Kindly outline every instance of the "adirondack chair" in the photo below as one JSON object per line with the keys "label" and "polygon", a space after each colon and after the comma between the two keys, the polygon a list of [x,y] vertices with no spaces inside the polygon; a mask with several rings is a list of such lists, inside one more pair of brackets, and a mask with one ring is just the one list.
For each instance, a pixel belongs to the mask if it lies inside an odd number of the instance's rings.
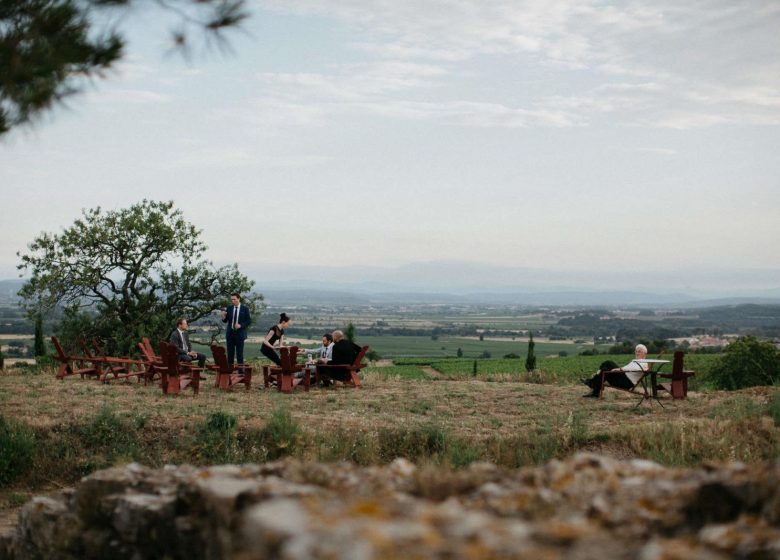
{"label": "adirondack chair", "polygon": [[[297,346],[280,348],[281,360],[281,366],[270,367],[263,370],[264,376],[264,385],[267,389],[272,382],[276,382],[277,387],[280,392],[291,393],[298,386],[302,384],[306,392],[309,390],[310,382],[310,372],[301,364],[296,364],[298,350]],[[298,372],[303,372],[303,377],[295,377]]]}
{"label": "adirondack chair", "polygon": [[66,354],[57,336],[52,336],[51,339],[55,349],[54,359],[60,362],[59,368],[55,378],[59,379],[63,379],[67,376],[74,375],[79,375],[82,379],[86,376],[92,376],[99,378],[101,371],[99,365],[89,358],[85,356],[71,355]]}
{"label": "adirondack chair", "polygon": [[[229,389],[239,384],[244,384],[247,391],[251,389],[252,371],[252,366],[245,364],[240,364],[236,365],[228,363],[225,347],[215,345],[211,345],[211,349],[217,372],[216,386],[221,389]],[[237,372],[238,367],[243,370],[243,374]]]}
{"label": "adirondack chair", "polygon": [[84,339],[80,339],[80,345],[85,355],[95,362],[101,370],[99,378],[102,382],[107,383],[111,378],[108,376],[113,375],[113,379],[128,379],[134,376],[139,383],[141,378],[146,376],[146,371],[144,367],[144,362],[130,358],[108,356],[104,353],[100,344],[96,338],[92,340],[93,353]]}
{"label": "adirondack chair", "polygon": [[361,388],[361,382],[358,373],[361,369],[367,367],[367,364],[362,363],[365,356],[369,348],[368,346],[363,346],[356,356],[352,364],[344,365],[322,364],[318,364],[316,368],[316,383],[318,384],[325,379],[335,382],[339,382],[346,386],[357,388]]}
{"label": "adirondack chair", "polygon": [[171,345],[164,341],[160,341],[160,354],[163,361],[164,367],[158,369],[161,376],[161,386],[164,394],[168,395],[172,394],[177,395],[184,389],[188,387],[192,388],[195,395],[199,393],[200,378],[199,374],[202,368],[194,367],[188,364],[179,362],[179,352],[175,345]]}
{"label": "adirondack chair", "polygon": [[141,353],[142,360],[146,369],[145,372],[145,384],[151,383],[164,367],[163,361],[161,357],[156,355],[150,341],[147,337],[142,337],[142,341],[138,343],[138,347]]}
{"label": "adirondack chair", "polygon": [[629,393],[640,397],[640,398],[634,408],[638,407],[646,399],[652,398],[648,392],[647,388],[643,381],[645,374],[643,374],[637,382],[630,388],[626,388],[610,385],[607,381],[607,372],[602,371],[600,372],[601,378],[601,389],[598,394],[599,399],[603,398],[604,390],[608,388]]}
{"label": "adirondack chair", "polygon": [[683,365],[684,353],[681,351],[676,351],[674,355],[671,373],[662,373],[657,376],[663,379],[670,379],[669,383],[659,383],[658,388],[668,391],[672,396],[673,399],[683,399],[687,398],[688,386],[688,378],[695,376],[695,371],[685,370]]}

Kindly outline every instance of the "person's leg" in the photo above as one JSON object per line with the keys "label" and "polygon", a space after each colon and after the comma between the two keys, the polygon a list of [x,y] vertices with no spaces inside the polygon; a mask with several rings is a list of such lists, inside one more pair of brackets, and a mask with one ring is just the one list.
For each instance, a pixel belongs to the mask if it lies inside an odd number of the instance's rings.
{"label": "person's leg", "polygon": [[205,354],[201,353],[197,353],[197,355],[198,367],[202,368],[206,365],[205,364],[207,357]]}
{"label": "person's leg", "polygon": [[235,341],[232,336],[228,335],[226,338],[227,354],[227,358],[229,366],[230,365],[234,364],[235,360],[235,352],[236,348]]}
{"label": "person's leg", "polygon": [[185,353],[180,353],[179,356],[179,362],[187,363],[191,363],[192,361],[192,357]]}
{"label": "person's leg", "polygon": [[237,362],[240,364],[244,364],[244,339],[238,339],[235,344],[236,346],[236,352]]}
{"label": "person's leg", "polygon": [[614,373],[608,373],[606,376],[606,380],[611,386],[624,389],[631,389],[634,385],[632,381],[622,372],[618,372]]}
{"label": "person's leg", "polygon": [[261,347],[261,353],[266,357],[272,361],[276,366],[281,366],[281,361],[280,357],[275,350],[268,348],[264,343]]}

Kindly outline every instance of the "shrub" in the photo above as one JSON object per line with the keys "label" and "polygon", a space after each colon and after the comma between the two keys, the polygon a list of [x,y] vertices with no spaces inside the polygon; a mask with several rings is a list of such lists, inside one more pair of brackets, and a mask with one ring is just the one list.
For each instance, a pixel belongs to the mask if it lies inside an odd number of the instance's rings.
{"label": "shrub", "polygon": [[780,377],[780,355],[771,343],[758,341],[754,336],[746,336],[729,345],[710,371],[710,382],[716,389],[732,390],[761,385],[771,385],[777,382]]}
{"label": "shrub", "polygon": [[112,465],[117,458],[140,458],[142,454],[139,450],[140,448],[136,430],[127,422],[122,421],[111,407],[103,406],[92,419],[78,429],[78,433],[81,437],[86,448],[103,455],[105,461],[95,460],[95,468],[101,468]]}
{"label": "shrub", "polygon": [[219,411],[209,413],[205,422],[198,427],[196,434],[196,445],[197,453],[200,458],[212,463],[216,462],[220,463],[231,462],[237,456],[237,445],[236,441],[237,421],[236,416]]}
{"label": "shrub", "polygon": [[780,426],[780,392],[775,392],[770,399],[768,406],[768,411],[770,415],[773,419],[775,426]]}
{"label": "shrub", "polygon": [[7,485],[24,473],[32,466],[36,448],[34,435],[30,429],[24,426],[9,422],[4,417],[0,416],[0,487]]}
{"label": "shrub", "polygon": [[378,435],[378,453],[380,461],[389,462],[398,457],[404,457],[411,460],[422,458],[429,458],[442,455],[447,447],[448,437],[444,429],[434,423],[408,429],[380,429]]}
{"label": "shrub", "polygon": [[291,413],[287,407],[279,407],[274,410],[264,430],[264,440],[268,447],[268,455],[270,459],[274,459],[291,454],[296,448],[301,435],[301,430],[298,424],[292,417]]}

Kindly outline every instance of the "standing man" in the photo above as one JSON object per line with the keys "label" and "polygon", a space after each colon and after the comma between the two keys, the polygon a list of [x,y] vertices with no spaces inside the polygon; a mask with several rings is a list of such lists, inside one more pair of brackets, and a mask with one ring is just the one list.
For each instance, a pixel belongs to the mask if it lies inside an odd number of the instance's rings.
{"label": "standing man", "polygon": [[247,329],[251,321],[249,309],[246,305],[242,305],[240,302],[241,297],[239,293],[232,293],[230,298],[232,305],[228,306],[222,314],[222,321],[226,323],[226,336],[228,363],[231,365],[235,363],[234,358],[237,358],[237,364],[244,364],[244,342],[247,337]]}
{"label": "standing man", "polygon": [[186,318],[179,318],[177,321],[177,328],[171,334],[169,338],[169,343],[177,347],[179,354],[179,361],[190,363],[195,359],[198,363],[198,367],[203,368],[206,360],[206,355],[193,351],[189,339],[188,332],[188,324]]}

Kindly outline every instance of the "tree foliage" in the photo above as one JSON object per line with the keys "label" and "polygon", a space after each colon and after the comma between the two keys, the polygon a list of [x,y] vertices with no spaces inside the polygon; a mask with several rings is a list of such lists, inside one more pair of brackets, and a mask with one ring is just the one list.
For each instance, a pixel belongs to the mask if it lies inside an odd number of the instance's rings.
{"label": "tree foliage", "polygon": [[733,390],[754,386],[775,384],[780,378],[780,354],[770,342],[761,342],[752,336],[746,336],[730,344],[712,368],[710,374],[711,383],[718,389]]}
{"label": "tree foliage", "polygon": [[[110,352],[128,353],[144,335],[155,341],[166,337],[180,316],[195,321],[226,305],[231,292],[248,293],[254,284],[233,265],[218,268],[201,257],[206,247],[200,239],[201,231],[186,221],[172,202],[143,201],[126,209],[105,212],[100,207],[82,211],[82,217],[60,234],[43,233],[28,245],[29,253],[21,255],[20,270],[32,274],[19,293],[28,312],[50,311],[57,307],[63,310],[63,318],[57,329],[64,341],[71,344],[81,337],[88,338],[97,337],[105,342]],[[252,307],[262,300],[261,295],[245,294],[242,301]]]}
{"label": "tree foliage", "polygon": [[[134,0],[0,0],[0,136],[16,125],[25,123],[64,98],[77,92],[84,78],[102,77],[106,71],[123,56],[125,40],[116,30],[97,30],[93,15],[95,11],[132,5]],[[189,29],[197,26],[218,39],[223,28],[235,26],[245,19],[244,0],[156,0],[156,4],[177,14],[181,22],[180,28],[173,32],[173,44],[186,49]]]}

